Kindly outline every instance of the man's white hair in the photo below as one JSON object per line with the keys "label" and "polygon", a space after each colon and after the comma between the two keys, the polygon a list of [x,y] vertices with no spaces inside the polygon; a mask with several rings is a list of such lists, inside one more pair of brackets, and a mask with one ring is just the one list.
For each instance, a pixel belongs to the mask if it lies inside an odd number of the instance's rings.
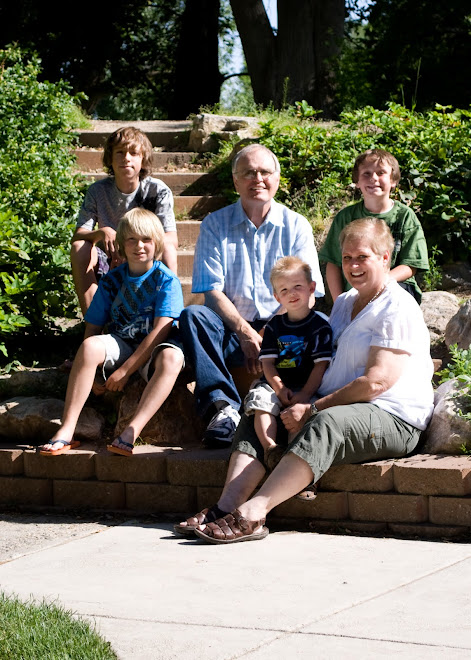
{"label": "man's white hair", "polygon": [[269,149],[265,146],[257,143],[253,143],[243,148],[237,153],[233,159],[232,164],[232,174],[236,173],[238,164],[241,159],[247,156],[252,152],[258,150],[262,151],[270,155],[274,162],[276,172],[280,172],[280,165],[278,160],[275,154]]}

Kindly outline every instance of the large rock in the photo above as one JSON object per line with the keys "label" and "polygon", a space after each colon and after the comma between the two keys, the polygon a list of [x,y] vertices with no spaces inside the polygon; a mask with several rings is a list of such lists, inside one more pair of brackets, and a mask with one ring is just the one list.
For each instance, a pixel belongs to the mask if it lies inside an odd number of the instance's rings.
{"label": "large rock", "polygon": [[468,349],[471,345],[471,300],[468,300],[457,312],[450,320],[447,325],[445,331],[445,342],[448,348],[452,344],[457,344],[459,349]]}
{"label": "large rock", "polygon": [[422,297],[421,308],[425,322],[429,330],[432,345],[442,340],[447,326],[450,320],[460,309],[459,300],[454,294],[444,291],[435,291],[431,292],[424,292]]}
{"label": "large rock", "polygon": [[247,138],[255,138],[258,134],[259,127],[257,119],[252,117],[222,116],[203,113],[197,115],[193,120],[193,127],[190,134],[189,145],[189,150],[200,152],[215,151],[220,140],[225,141],[229,141],[235,136],[240,140]]}
{"label": "large rock", "polygon": [[[168,446],[180,446],[186,443],[193,443],[200,440],[204,429],[203,421],[196,415],[193,391],[193,383],[186,383],[184,379],[178,379],[168,399],[141,432],[141,439],[150,444]],[[120,402],[117,425],[116,423],[115,434],[119,435],[128,424],[136,409],[145,386],[143,379],[138,379],[128,385]]]}
{"label": "large rock", "polygon": [[426,433],[426,440],[423,452],[428,453],[461,454],[462,444],[471,449],[471,421],[462,416],[459,412],[466,413],[471,412],[471,403],[469,386],[455,378],[444,383],[435,390],[435,409]]}
{"label": "large rock", "polygon": [[469,289],[471,286],[471,268],[469,264],[465,262],[459,262],[451,264],[446,264],[442,266],[442,281],[441,285],[444,290],[457,289]]}
{"label": "large rock", "polygon": [[41,394],[42,396],[65,397],[68,378],[68,374],[60,371],[59,369],[50,367],[46,368],[32,368],[19,371],[15,371],[10,374],[0,377],[0,399]]}
{"label": "large rock", "polygon": [[[18,397],[0,403],[0,436],[9,440],[20,441],[25,441],[30,444],[40,444],[52,437],[60,425],[64,407],[64,402],[58,399],[33,397]],[[75,434],[78,439],[84,441],[98,441],[101,437],[104,426],[104,418],[93,409],[85,407],[80,415]]]}

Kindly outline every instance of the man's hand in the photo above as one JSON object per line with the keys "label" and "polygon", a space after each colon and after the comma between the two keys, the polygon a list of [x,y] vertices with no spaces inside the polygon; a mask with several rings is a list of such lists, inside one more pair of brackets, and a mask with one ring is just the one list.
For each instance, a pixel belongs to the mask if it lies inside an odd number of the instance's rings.
{"label": "man's hand", "polygon": [[298,433],[306,422],[310,415],[310,404],[297,403],[281,411],[280,417],[287,431],[291,433]]}
{"label": "man's hand", "polygon": [[290,401],[291,405],[293,405],[297,403],[309,403],[311,397],[306,392],[300,391],[293,394]]}
{"label": "man's hand", "polygon": [[258,360],[262,341],[262,337],[246,321],[236,333],[239,339],[240,344],[245,357],[245,365],[248,372],[254,375],[260,374],[262,370],[261,362]]}

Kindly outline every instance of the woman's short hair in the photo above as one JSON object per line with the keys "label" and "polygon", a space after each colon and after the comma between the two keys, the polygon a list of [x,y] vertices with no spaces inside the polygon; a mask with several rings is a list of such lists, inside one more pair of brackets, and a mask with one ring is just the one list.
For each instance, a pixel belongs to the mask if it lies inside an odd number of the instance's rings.
{"label": "woman's short hair", "polygon": [[352,173],[352,181],[357,184],[359,180],[359,167],[366,161],[381,162],[379,163],[385,162],[391,166],[391,181],[396,184],[400,181],[401,175],[398,160],[389,152],[382,149],[369,149],[357,157],[355,161]]}
{"label": "woman's short hair", "polygon": [[300,270],[304,273],[307,283],[309,284],[313,281],[312,276],[311,267],[305,262],[298,257],[294,256],[288,256],[278,259],[272,268],[270,274],[270,282],[274,291],[276,292],[275,282],[280,276],[284,276],[288,272]]}
{"label": "woman's short hair", "polygon": [[232,173],[235,174],[238,166],[239,161],[243,158],[247,156],[254,151],[260,151],[264,152],[270,156],[273,160],[275,168],[275,172],[280,172],[280,164],[275,154],[269,149],[265,146],[258,143],[254,143],[244,147],[238,151],[232,161]]}
{"label": "woman's short hair", "polygon": [[116,146],[122,146],[128,149],[139,149],[142,156],[142,164],[139,178],[142,179],[152,173],[152,165],[153,147],[147,135],[141,130],[131,126],[121,128],[117,130],[108,137],[104,145],[103,160],[103,164],[105,169],[109,174],[113,174],[112,163],[113,151]]}
{"label": "woman's short hair", "polygon": [[391,259],[393,252],[395,243],[389,227],[383,219],[372,217],[367,217],[355,220],[345,226],[340,233],[339,237],[340,245],[342,249],[345,242],[352,239],[366,239],[373,252],[379,256],[381,256],[388,250]]}
{"label": "woman's short hair", "polygon": [[152,211],[139,207],[129,211],[123,216],[119,222],[116,233],[116,238],[121,256],[125,256],[124,244],[130,234],[135,234],[141,237],[148,237],[153,239],[155,247],[154,259],[158,259],[162,254],[164,245],[164,233],[162,225],[157,216]]}

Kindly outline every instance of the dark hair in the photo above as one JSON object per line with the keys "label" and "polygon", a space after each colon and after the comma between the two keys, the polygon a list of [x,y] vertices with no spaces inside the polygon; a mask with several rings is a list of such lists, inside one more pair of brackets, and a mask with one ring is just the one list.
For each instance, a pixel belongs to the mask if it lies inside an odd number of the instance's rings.
{"label": "dark hair", "polygon": [[359,167],[366,161],[385,162],[391,166],[391,179],[396,185],[400,180],[401,174],[398,162],[396,158],[392,154],[385,150],[381,149],[369,149],[357,157],[355,161],[352,173],[352,180],[354,183],[358,183],[359,177]]}
{"label": "dark hair", "polygon": [[132,127],[124,127],[117,130],[108,137],[104,145],[103,162],[104,167],[107,172],[113,175],[112,163],[113,151],[116,146],[123,146],[129,148],[138,147],[142,156],[142,164],[139,178],[142,179],[152,173],[152,160],[153,150],[151,142],[145,133],[139,129]]}

